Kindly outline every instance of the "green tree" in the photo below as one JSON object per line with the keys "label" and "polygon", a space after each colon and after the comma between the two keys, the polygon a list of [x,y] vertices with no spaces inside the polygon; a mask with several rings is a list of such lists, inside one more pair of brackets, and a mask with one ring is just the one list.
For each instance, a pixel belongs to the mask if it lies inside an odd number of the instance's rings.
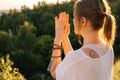
{"label": "green tree", "polygon": [[9,33],[5,31],[0,31],[0,51],[1,55],[6,55],[6,53],[9,53],[12,49],[12,41],[14,40],[15,36],[10,33]]}
{"label": "green tree", "polygon": [[46,72],[49,62],[51,53],[52,53],[53,41],[53,37],[52,37],[49,35],[45,35],[41,36],[37,38],[37,42],[36,46],[34,50],[34,53],[41,55],[42,59],[40,60],[42,60],[40,65],[40,69],[42,72]]}
{"label": "green tree", "polygon": [[20,26],[17,32],[16,38],[14,44],[15,48],[17,49],[21,49],[25,51],[29,51],[28,52],[33,50],[34,45],[36,41],[36,35],[34,33],[36,29],[36,27],[35,27],[31,24],[29,22],[25,21],[23,25]]}
{"label": "green tree", "polygon": [[18,30],[20,24],[21,25],[26,19],[27,21],[27,16],[24,15],[26,14],[24,14],[19,11],[15,9],[14,10],[10,10],[8,14],[6,14],[4,13],[0,18],[0,29],[1,29],[7,32],[10,28],[15,35],[17,30]]}

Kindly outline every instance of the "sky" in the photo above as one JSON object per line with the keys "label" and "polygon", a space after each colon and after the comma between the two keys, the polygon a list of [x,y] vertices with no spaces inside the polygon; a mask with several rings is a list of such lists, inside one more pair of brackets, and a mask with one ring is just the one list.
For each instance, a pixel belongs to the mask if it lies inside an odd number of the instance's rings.
{"label": "sky", "polygon": [[[7,10],[16,8],[19,9],[21,8],[21,6],[25,5],[30,8],[32,8],[34,4],[39,4],[37,3],[43,1],[43,0],[4,0],[0,0],[0,10]],[[59,0],[48,0],[44,0],[44,1],[46,1],[48,3],[53,3],[51,2],[55,3]],[[60,2],[64,1],[66,0],[62,0],[60,0],[58,1]],[[69,1],[67,0],[66,1]]]}

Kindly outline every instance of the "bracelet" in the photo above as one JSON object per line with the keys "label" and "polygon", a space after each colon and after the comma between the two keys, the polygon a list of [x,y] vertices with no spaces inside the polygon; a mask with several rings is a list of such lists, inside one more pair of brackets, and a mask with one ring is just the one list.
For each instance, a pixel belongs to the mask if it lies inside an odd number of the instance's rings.
{"label": "bracelet", "polygon": [[55,44],[53,45],[61,48],[61,46],[57,44]]}
{"label": "bracelet", "polygon": [[57,47],[52,48],[54,49],[52,50],[61,50],[62,48],[60,45],[56,44],[53,45]]}
{"label": "bracelet", "polygon": [[53,50],[61,50],[61,48],[60,47],[57,47],[53,48]]}
{"label": "bracelet", "polygon": [[61,58],[61,56],[50,56],[53,58]]}

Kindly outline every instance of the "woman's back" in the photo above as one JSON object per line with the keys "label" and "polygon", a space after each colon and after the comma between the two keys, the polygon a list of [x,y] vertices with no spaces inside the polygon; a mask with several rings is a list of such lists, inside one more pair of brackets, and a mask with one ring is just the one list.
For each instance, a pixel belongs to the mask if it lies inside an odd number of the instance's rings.
{"label": "woman's back", "polygon": [[[72,52],[66,56],[62,63],[58,66],[56,70],[56,74],[59,75],[55,78],[58,80],[110,80],[111,77],[112,67],[114,55],[112,47],[110,47],[108,48],[102,45],[98,45],[94,44],[92,45],[86,45],[81,48],[80,49],[73,52]],[[84,49],[87,48],[94,50],[97,54],[98,52],[99,58],[94,59],[84,53],[83,49]]]}
{"label": "woman's back", "polygon": [[[59,16],[60,17],[55,17],[55,31],[56,31],[55,35],[53,51],[52,56],[52,60],[50,71],[53,77],[57,79],[55,80],[110,80],[111,78],[111,76],[113,61],[114,56],[113,49],[111,46],[113,46],[115,38],[116,32],[116,23],[115,18],[111,13],[111,9],[107,1],[108,0],[76,0],[75,4],[74,5],[74,9],[73,13],[74,19],[73,18],[74,26],[74,33],[79,36],[78,37],[79,42],[82,43],[83,47],[77,50],[73,51],[73,49],[69,39],[70,30],[69,17],[65,12],[60,13]],[[65,56],[66,56],[63,61],[61,58],[61,48],[63,48]],[[103,40],[105,44],[102,44]],[[56,74],[55,72],[56,69]],[[57,43],[57,47],[56,45]]]}

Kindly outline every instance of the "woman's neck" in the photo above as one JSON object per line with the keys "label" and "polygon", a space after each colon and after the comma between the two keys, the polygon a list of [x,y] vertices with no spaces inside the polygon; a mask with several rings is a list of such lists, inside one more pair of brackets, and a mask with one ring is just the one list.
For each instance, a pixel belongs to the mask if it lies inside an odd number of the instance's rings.
{"label": "woman's neck", "polygon": [[92,32],[88,34],[86,34],[82,37],[84,38],[83,45],[90,44],[101,44],[102,42],[102,40],[98,32]]}

